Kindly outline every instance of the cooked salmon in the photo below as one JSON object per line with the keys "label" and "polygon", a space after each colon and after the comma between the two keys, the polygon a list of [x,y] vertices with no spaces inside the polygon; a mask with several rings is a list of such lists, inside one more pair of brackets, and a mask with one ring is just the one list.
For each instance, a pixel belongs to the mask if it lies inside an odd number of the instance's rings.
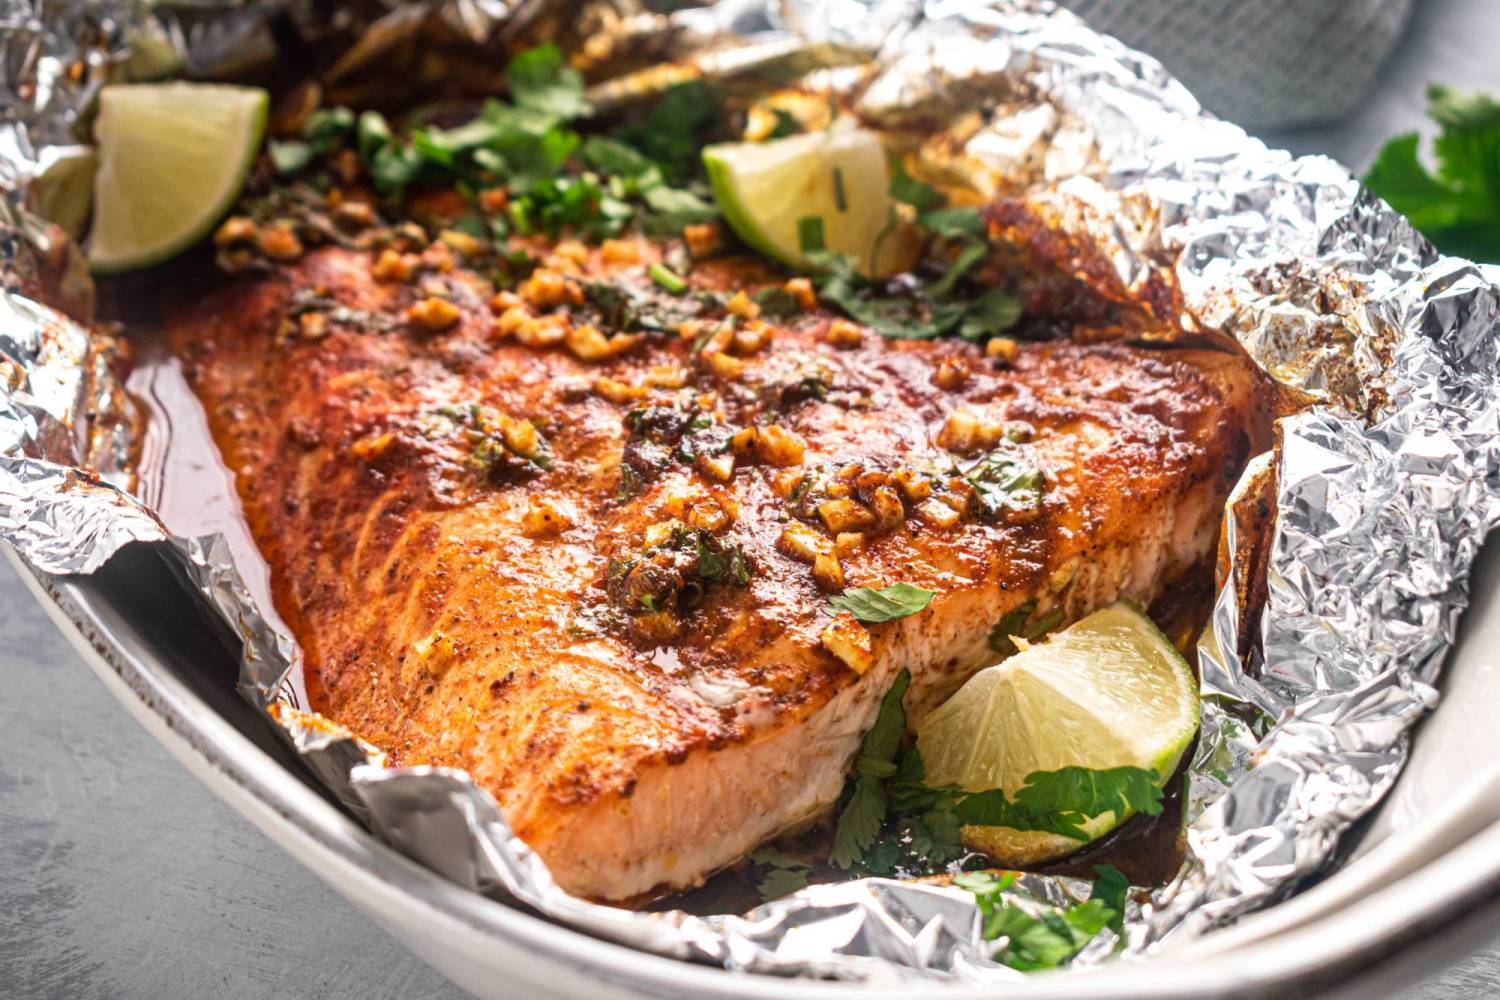
{"label": "cooked salmon", "polygon": [[[907,707],[913,721],[1005,651],[996,623],[1027,629],[1062,624],[1123,596],[1147,605],[1167,582],[1203,567],[1215,548],[1220,509],[1262,426],[1260,381],[1236,354],[1057,341],[985,348],[959,341],[891,341],[819,309],[806,285],[788,284],[775,317],[742,294],[781,280],[751,261],[698,265],[689,295],[665,293],[644,272],[660,251],[643,241],[589,249],[567,244],[509,293],[460,266],[411,275],[391,257],[329,246],[273,270],[237,277],[174,308],[170,327],[271,569],[276,603],[304,650],[313,706],[387,752],[393,764],[461,767],[496,797],[514,830],[539,852],[565,890],[607,901],[696,884],[766,841],[825,814],[839,795],[850,760],[897,671],[911,670]],[[831,595],[900,581],[936,592],[926,611],[877,625],[830,613]]]}

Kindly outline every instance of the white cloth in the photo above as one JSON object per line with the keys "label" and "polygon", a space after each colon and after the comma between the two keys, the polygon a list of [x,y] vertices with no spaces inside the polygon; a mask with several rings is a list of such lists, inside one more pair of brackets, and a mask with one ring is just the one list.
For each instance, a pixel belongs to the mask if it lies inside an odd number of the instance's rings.
{"label": "white cloth", "polygon": [[1156,57],[1193,92],[1207,109],[1252,130],[1336,119],[1351,110],[1368,91],[1380,67],[1404,31],[1414,0],[1060,0],[1061,4],[1082,16],[1090,25]]}

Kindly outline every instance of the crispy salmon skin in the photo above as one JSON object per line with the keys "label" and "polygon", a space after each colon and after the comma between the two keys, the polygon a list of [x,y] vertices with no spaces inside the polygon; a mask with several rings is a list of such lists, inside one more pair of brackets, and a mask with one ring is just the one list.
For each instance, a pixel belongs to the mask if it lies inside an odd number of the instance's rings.
{"label": "crispy salmon skin", "polygon": [[[1146,605],[1165,583],[1211,558],[1223,499],[1254,445],[1262,388],[1250,365],[1234,354],[1050,342],[991,352],[959,341],[891,341],[819,310],[805,283],[786,286],[784,316],[761,315],[741,291],[773,280],[752,261],[699,265],[690,294],[668,296],[645,273],[659,250],[644,240],[562,246],[513,292],[500,292],[460,266],[406,276],[368,252],[328,247],[269,272],[239,277],[174,307],[170,336],[201,399],[272,573],[275,600],[304,650],[315,707],[386,751],[393,763],[462,767],[497,797],[509,821],[571,893],[613,901],[695,884],[770,838],[823,814],[838,797],[848,763],[896,672],[911,670],[907,707],[914,720],[999,654],[989,635],[999,619],[1059,625],[1124,595]],[[829,598],[846,587],[879,587],[900,581],[936,592],[925,612],[878,625],[830,614]]]}

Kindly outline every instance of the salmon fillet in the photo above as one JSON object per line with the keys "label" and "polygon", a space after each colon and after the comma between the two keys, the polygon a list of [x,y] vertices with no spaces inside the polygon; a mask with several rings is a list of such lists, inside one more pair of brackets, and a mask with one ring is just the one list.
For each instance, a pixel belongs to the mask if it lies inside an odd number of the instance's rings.
{"label": "salmon fillet", "polygon": [[[999,655],[988,640],[993,625],[1014,612],[1034,622],[1068,622],[1123,595],[1148,604],[1165,583],[1211,558],[1222,504],[1261,426],[1260,382],[1235,354],[1057,342],[1023,345],[1007,364],[962,341],[889,341],[811,308],[782,319],[740,317],[732,334],[714,333],[727,310],[753,311],[726,296],[665,296],[643,273],[657,249],[645,241],[610,264],[597,248],[538,272],[511,297],[461,268],[410,281],[376,281],[369,253],[326,247],[272,272],[237,278],[174,307],[169,331],[236,479],[248,520],[271,569],[276,603],[304,650],[313,706],[386,751],[393,764],[461,767],[496,797],[515,832],[536,849],[568,892],[612,901],[695,884],[767,840],[825,813],[840,794],[848,764],[896,672],[911,670],[907,707],[914,721]],[[926,612],[869,627],[826,610],[839,589],[902,581],[937,592]],[[699,290],[753,288],[772,277],[751,262],[707,263],[692,273]],[[425,304],[434,291],[457,308],[455,319]]]}

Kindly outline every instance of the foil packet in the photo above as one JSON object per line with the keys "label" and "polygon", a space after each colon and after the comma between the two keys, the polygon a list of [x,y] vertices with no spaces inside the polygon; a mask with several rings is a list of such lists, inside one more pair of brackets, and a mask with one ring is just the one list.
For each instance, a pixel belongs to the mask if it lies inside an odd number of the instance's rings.
{"label": "foil packet", "polygon": [[[631,53],[648,64],[595,83],[590,99],[604,107],[633,102],[681,78],[736,81],[809,79],[849,92],[856,112],[873,126],[908,135],[959,111],[969,118],[950,164],[982,198],[1004,192],[1088,265],[1110,295],[1171,320],[1173,337],[1231,337],[1279,384],[1287,404],[1274,449],[1250,463],[1226,507],[1216,602],[1198,651],[1203,684],[1202,737],[1190,766],[1186,863],[1169,886],[1131,901],[1122,936],[1104,930],[1071,964],[1143,958],[1285,897],[1333,862],[1341,837],[1387,793],[1404,764],[1412,725],[1437,703],[1436,679],[1467,597],[1466,579],[1484,537],[1500,516],[1500,365],[1490,340],[1500,321],[1500,270],[1445,257],[1333,161],[1277,153],[1206,113],[1156,62],[1050,8],[1021,2],[738,0],[666,14],[630,4],[481,0],[333,5],[203,0],[195,3],[18,3],[3,14],[5,114],[0,119],[0,371],[0,533],[39,574],[91,573],[128,542],[155,543],[243,642],[242,690],[271,717],[312,770],[384,841],[457,883],[635,948],[745,971],[893,982],[915,977],[999,984],[1022,974],[995,961],[972,895],[940,884],[873,879],[813,886],[736,917],[632,912],[575,899],[558,889],[540,859],[510,831],[493,798],[458,771],[434,767],[387,768],[378,750],[296,701],[297,647],[250,588],[223,536],[179,538],[130,489],[141,421],[121,383],[125,348],[87,316],[89,293],[66,235],[30,216],[58,167],[88,153],[80,129],[103,82],[173,73],[208,78],[273,64],[289,37],[334,45],[322,80],[347,87],[423,39],[480,56],[539,34],[571,37],[575,60],[600,67]],[[1067,905],[1084,897],[1086,882],[1025,874],[1006,893],[1021,908]]]}

